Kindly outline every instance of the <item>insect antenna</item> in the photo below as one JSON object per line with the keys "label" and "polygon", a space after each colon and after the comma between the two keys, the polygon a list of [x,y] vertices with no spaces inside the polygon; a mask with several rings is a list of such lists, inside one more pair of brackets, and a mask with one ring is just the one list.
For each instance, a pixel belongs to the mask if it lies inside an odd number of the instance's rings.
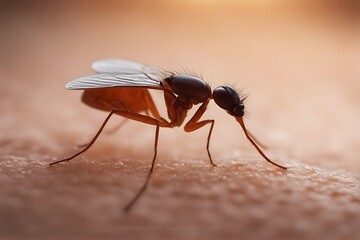
{"label": "insect antenna", "polygon": [[240,124],[247,138],[250,142],[256,149],[261,156],[267,161],[272,164],[282,169],[286,170],[287,168],[272,161],[267,157],[259,147],[258,145],[251,135],[247,130],[246,128],[242,117],[236,117],[236,119]]}

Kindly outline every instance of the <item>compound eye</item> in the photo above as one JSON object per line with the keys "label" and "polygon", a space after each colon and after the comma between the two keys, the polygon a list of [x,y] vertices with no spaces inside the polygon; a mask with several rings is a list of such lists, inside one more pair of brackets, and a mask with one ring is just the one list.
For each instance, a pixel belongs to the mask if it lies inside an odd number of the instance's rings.
{"label": "compound eye", "polygon": [[232,88],[231,87],[223,86],[219,86],[221,87],[217,87],[213,92],[213,96],[214,100],[218,106],[228,111],[230,111],[232,112],[234,108],[236,108],[241,102],[237,92]]}
{"label": "compound eye", "polygon": [[244,111],[245,107],[244,104],[241,103],[241,104],[234,108],[233,111],[234,115],[237,116],[243,116],[245,112]]}

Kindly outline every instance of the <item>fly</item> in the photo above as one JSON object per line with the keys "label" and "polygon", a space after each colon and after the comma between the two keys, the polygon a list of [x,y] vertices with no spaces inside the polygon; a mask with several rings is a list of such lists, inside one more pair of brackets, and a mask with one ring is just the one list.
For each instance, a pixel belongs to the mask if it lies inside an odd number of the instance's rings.
{"label": "fly", "polygon": [[[239,123],[246,137],[264,159],[273,165],[282,169],[287,169],[287,168],[274,162],[268,158],[260,148],[261,144],[253,137],[247,129],[243,120],[245,106],[244,99],[233,87],[227,86],[221,86],[216,88],[212,91],[209,85],[203,80],[195,76],[178,74],[173,74],[156,68],[125,60],[114,59],[112,60],[103,60],[93,63],[92,68],[97,74],[85,77],[69,82],[65,87],[71,90],[84,90],[82,97],[82,101],[86,104],[94,108],[105,111],[109,113],[97,133],[86,147],[82,150],[70,157],[65,159],[50,163],[52,165],[71,160],[89,149],[94,143],[110,119],[114,114],[129,119],[155,126],[156,128],[155,134],[154,153],[151,166],[145,182],[143,186],[125,208],[125,211],[129,211],[146,189],[153,171],[157,154],[157,148],[160,128],[169,128],[180,127],[184,122],[188,112],[194,105],[200,105],[195,113],[185,125],[183,129],[187,132],[195,131],[205,126],[210,125],[207,140],[206,149],[211,165],[216,166],[212,159],[209,147],[211,136],[215,121],[211,119],[202,120],[201,118],[206,110],[209,102],[213,99],[218,106],[223,109]],[[148,90],[150,89],[163,90],[165,103],[167,110],[168,120],[160,116],[156,106]]]}

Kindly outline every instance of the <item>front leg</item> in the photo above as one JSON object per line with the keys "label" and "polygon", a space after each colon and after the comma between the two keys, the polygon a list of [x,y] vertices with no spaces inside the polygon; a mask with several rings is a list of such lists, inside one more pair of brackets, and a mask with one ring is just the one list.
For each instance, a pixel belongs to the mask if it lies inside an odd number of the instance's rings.
{"label": "front leg", "polygon": [[176,111],[174,107],[176,99],[176,96],[170,91],[165,89],[164,92],[164,97],[167,110],[168,118],[169,118],[172,125],[175,123],[173,122],[177,122],[177,115]]}
{"label": "front leg", "polygon": [[185,131],[187,132],[191,132],[203,127],[204,126],[208,124],[211,124],[207,139],[207,143],[206,147],[210,162],[213,166],[217,166],[212,160],[212,158],[209,149],[210,140],[213,128],[215,121],[213,120],[205,120],[199,121],[202,116],[206,110],[209,102],[209,100],[208,100],[202,104],[198,109],[194,115],[187,123],[184,128]]}

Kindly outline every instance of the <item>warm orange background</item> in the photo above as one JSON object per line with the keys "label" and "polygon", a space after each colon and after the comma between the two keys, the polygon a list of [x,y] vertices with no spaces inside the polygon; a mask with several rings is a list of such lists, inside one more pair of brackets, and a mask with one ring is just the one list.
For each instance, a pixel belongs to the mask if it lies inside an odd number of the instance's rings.
{"label": "warm orange background", "polygon": [[[359,91],[360,87],[360,41],[359,6],[356,1],[290,1],[190,1],[82,1],[56,2],[4,1],[0,3],[0,221],[0,238],[17,237],[97,237],[199,237],[294,238],[359,239],[360,211],[359,175],[360,171]],[[48,168],[49,162],[68,156],[77,150],[74,146],[88,141],[100,125],[106,114],[83,105],[80,101],[80,91],[68,91],[63,87],[69,80],[92,73],[90,65],[93,61],[106,58],[123,58],[171,70],[188,69],[200,74],[214,87],[224,84],[234,84],[249,95],[246,107],[248,112],[247,125],[256,136],[271,147],[267,152],[271,158],[293,168],[286,173],[275,169],[263,160],[247,142],[237,123],[213,103],[204,117],[216,120],[211,146],[213,157],[220,167],[213,170],[208,163],[205,148],[207,128],[187,135],[180,129],[161,130],[158,163],[154,177],[148,190],[129,216],[123,215],[121,209],[141,185],[150,166],[154,128],[130,122],[115,135],[101,137],[96,145],[88,153],[69,164]],[[152,92],[162,112],[166,117],[161,93]],[[118,119],[113,119],[110,124],[115,126]]]}

